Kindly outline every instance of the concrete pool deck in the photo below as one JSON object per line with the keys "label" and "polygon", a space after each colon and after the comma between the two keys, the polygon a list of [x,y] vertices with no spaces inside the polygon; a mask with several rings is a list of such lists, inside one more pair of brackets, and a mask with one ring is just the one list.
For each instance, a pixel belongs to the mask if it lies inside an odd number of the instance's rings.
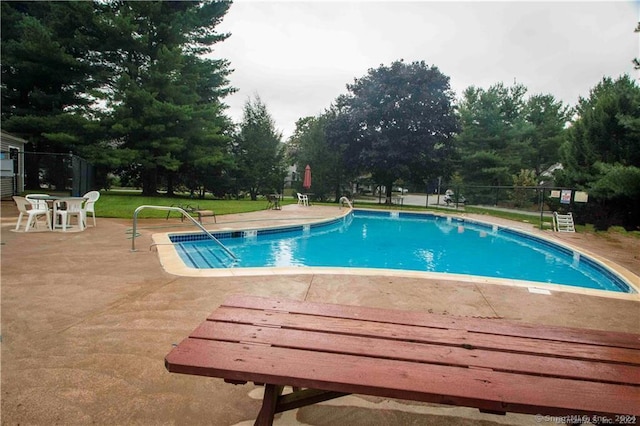
{"label": "concrete pool deck", "polygon": [[[215,277],[185,277],[168,274],[162,267],[156,249],[150,250],[153,233],[197,229],[177,219],[140,220],[135,252],[131,252],[131,220],[97,218],[98,226],[78,233],[13,231],[18,213],[13,202],[2,202],[1,327],[1,402],[2,424],[41,425],[59,424],[138,425],[252,425],[259,410],[261,388],[251,384],[234,386],[217,379],[170,374],[164,369],[163,357],[230,294],[238,293],[334,303],[424,311],[450,315],[504,318],[517,321],[639,333],[640,325],[640,302],[637,297],[619,298],[552,289],[549,294],[531,293],[527,287],[498,285],[441,279],[384,275],[366,276],[336,273],[282,275],[267,273],[249,276]],[[541,424],[533,416],[517,415],[495,416],[472,409],[354,395],[279,415],[275,425],[308,425],[501,424]],[[280,211],[268,210],[245,214],[218,216],[218,224],[207,223],[207,229],[259,227],[312,222],[340,214],[338,207],[290,205]],[[584,234],[552,234],[556,238],[599,255],[640,276],[640,242],[633,239],[621,241]],[[540,232],[525,224],[510,222],[512,226]],[[485,221],[509,223],[485,217]]]}

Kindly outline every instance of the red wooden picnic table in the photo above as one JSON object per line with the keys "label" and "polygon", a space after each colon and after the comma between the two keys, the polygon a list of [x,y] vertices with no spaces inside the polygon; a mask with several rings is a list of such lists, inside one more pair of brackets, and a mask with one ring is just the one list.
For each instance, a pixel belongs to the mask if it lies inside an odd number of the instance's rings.
{"label": "red wooden picnic table", "polygon": [[[271,425],[276,413],[353,393],[477,408],[484,412],[502,414],[509,412],[558,416],[568,419],[633,424],[640,413],[640,334],[525,324],[498,319],[448,316],[411,311],[373,308],[234,295],[230,297],[165,357],[165,367],[171,372],[222,378],[233,384],[252,382],[265,385],[265,396],[256,424]],[[294,393],[282,395],[284,386],[293,386]]]}

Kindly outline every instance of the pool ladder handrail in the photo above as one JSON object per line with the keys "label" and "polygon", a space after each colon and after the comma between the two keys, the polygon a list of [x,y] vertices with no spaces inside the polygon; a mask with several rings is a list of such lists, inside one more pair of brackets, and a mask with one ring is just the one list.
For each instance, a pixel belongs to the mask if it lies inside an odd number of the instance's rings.
{"label": "pool ladder handrail", "polygon": [[199,228],[221,247],[233,260],[237,260],[237,257],[223,244],[212,234],[202,226],[202,224],[197,221],[189,214],[186,211],[179,207],[160,206],[150,205],[142,205],[137,208],[134,212],[133,218],[132,241],[132,246],[131,251],[136,251],[135,247],[135,243],[137,224],[137,217],[139,212],[144,209],[147,208],[158,210],[173,211],[179,212],[185,217],[189,219],[194,224]]}

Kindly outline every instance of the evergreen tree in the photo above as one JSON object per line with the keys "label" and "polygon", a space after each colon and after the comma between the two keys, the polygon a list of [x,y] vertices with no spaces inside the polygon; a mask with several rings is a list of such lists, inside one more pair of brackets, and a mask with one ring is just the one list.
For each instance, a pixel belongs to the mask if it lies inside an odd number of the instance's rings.
{"label": "evergreen tree", "polygon": [[120,1],[101,4],[101,14],[105,40],[103,55],[114,73],[110,88],[113,94],[108,105],[112,112],[110,129],[120,149],[127,149],[133,155],[132,168],[139,173],[144,195],[156,195],[160,176],[168,177],[169,191],[173,187],[171,178],[192,165],[185,166],[197,156],[200,166],[207,168],[227,163],[226,146],[228,139],[222,136],[228,129],[229,121],[222,116],[223,108],[221,99],[233,90],[227,86],[228,64],[225,60],[206,59],[202,55],[210,53],[212,45],[225,39],[228,35],[215,33],[215,28],[227,11],[231,2],[215,1],[184,2],[178,1],[153,1],[137,2]]}
{"label": "evergreen tree", "polygon": [[565,127],[569,120],[572,109],[566,106],[560,101],[556,101],[552,95],[534,95],[528,99],[524,111],[526,122],[531,125],[528,140],[531,156],[523,159],[524,165],[535,171],[537,177],[549,167],[554,164],[560,162],[560,149],[565,137]]}
{"label": "evergreen tree", "polygon": [[535,154],[527,142],[526,134],[532,130],[524,118],[526,88],[521,85],[506,87],[501,83],[497,83],[486,90],[471,86],[465,90],[458,109],[461,121],[462,129],[457,138],[457,142],[461,157],[460,173],[466,181],[478,185],[501,185],[510,184],[513,176],[519,169],[526,168],[522,160]]}
{"label": "evergreen tree", "polygon": [[577,108],[577,118],[569,130],[567,139],[561,150],[564,169],[558,173],[558,182],[569,187],[575,187],[588,191],[600,208],[582,212],[585,220],[588,216],[596,226],[603,227],[613,224],[620,224],[635,230],[640,224],[640,171],[640,86],[629,76],[625,75],[617,79],[605,78],[592,89],[588,98],[580,98]]}
{"label": "evergreen tree", "polygon": [[254,100],[249,99],[245,102],[242,121],[239,132],[234,136],[234,155],[237,168],[235,172],[235,176],[239,187],[249,191],[252,200],[256,200],[258,194],[262,194],[279,191],[282,186],[286,174],[284,158],[285,151],[282,142],[282,136],[275,128],[275,124],[267,109],[266,105],[256,96]]}
{"label": "evergreen tree", "polygon": [[[74,151],[91,141],[95,135],[95,127],[92,123],[93,114],[93,98],[89,95],[104,83],[104,68],[94,59],[101,40],[96,31],[93,4],[89,2],[1,2],[2,42],[2,128],[28,140],[27,151],[42,153],[66,153]],[[35,155],[26,160],[26,188],[39,189],[39,168],[40,156]],[[63,189],[66,182],[61,182]]]}
{"label": "evergreen tree", "polygon": [[[502,83],[497,83],[486,90],[472,86],[466,89],[459,105],[462,129],[457,139],[461,160],[459,169],[467,184],[480,185],[508,185],[522,181],[522,170],[532,171],[537,177],[549,167],[560,161],[559,149],[564,138],[564,128],[569,118],[570,109],[550,95],[535,95],[525,100],[527,89],[522,85],[507,87]],[[495,203],[492,191],[477,190],[474,201]],[[536,182],[531,177],[531,172],[527,172],[527,181]]]}

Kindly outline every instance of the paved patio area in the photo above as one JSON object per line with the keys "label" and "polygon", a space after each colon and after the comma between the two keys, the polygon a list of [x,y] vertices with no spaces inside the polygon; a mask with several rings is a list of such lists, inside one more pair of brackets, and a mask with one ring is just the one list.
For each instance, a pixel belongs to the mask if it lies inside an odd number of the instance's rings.
{"label": "paved patio area", "polygon": [[[163,357],[229,295],[235,293],[432,312],[441,314],[505,318],[523,322],[633,332],[640,332],[640,298],[616,298],[553,290],[550,295],[530,293],[527,288],[446,280],[408,277],[325,274],[299,274],[234,277],[181,277],[164,272],[156,250],[150,250],[152,233],[194,229],[176,219],[140,221],[136,252],[131,252],[131,220],[97,218],[98,226],[78,233],[45,232],[13,232],[18,213],[12,202],[2,202],[1,289],[1,403],[2,425],[252,425],[260,407],[261,388],[251,385],[228,385],[221,380],[170,374],[164,369]],[[277,418],[276,425],[402,425],[541,424],[534,416],[480,414],[478,410],[354,395],[283,414]],[[311,206],[307,208],[291,205],[280,211],[270,210],[247,214],[218,216],[218,224],[208,223],[208,229],[252,227],[314,221],[339,214],[338,207]],[[640,276],[640,242],[608,240],[588,235],[573,234],[557,236],[572,244],[602,256]]]}

